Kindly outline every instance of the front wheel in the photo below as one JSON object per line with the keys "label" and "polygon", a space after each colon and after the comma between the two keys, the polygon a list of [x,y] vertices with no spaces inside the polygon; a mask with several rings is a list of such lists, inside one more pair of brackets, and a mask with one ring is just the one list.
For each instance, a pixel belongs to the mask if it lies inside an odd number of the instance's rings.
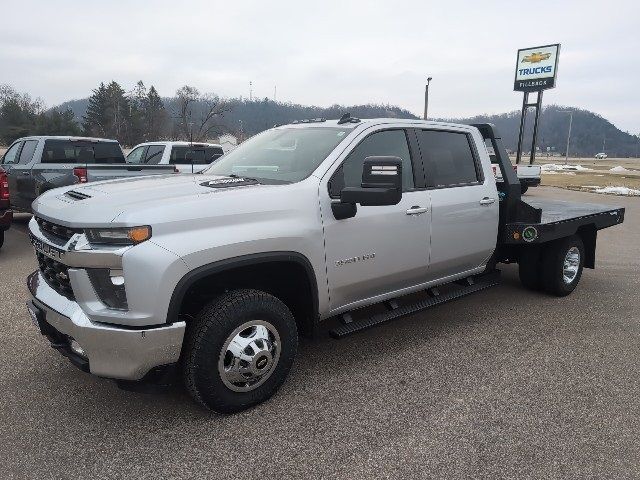
{"label": "front wheel", "polygon": [[248,408],[269,399],[283,383],[292,365],[297,348],[298,337],[295,319],[286,305],[275,296],[256,290],[236,290],[224,294],[203,308],[187,331],[183,361],[183,374],[186,387],[193,398],[202,405],[218,413],[234,413]]}
{"label": "front wheel", "polygon": [[0,230],[0,247],[1,249],[4,243],[5,236],[5,232],[4,230]]}
{"label": "front wheel", "polygon": [[542,276],[545,289],[550,293],[560,296],[565,296],[570,294],[576,287],[580,280],[583,270],[585,254],[584,245],[581,238],[577,235],[558,240],[548,245],[545,249],[542,266]]}

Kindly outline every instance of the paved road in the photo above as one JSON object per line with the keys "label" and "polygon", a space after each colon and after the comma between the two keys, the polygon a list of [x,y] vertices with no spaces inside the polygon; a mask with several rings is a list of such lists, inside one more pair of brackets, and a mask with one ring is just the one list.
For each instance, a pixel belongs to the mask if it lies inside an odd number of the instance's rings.
{"label": "paved road", "polygon": [[628,209],[625,225],[599,234],[598,269],[586,271],[579,289],[570,297],[560,299],[521,290],[515,268],[507,265],[501,286],[339,341],[324,339],[303,342],[288,382],[271,401],[248,412],[224,418],[198,408],[180,391],[150,395],[119,391],[114,384],[83,374],[54,352],[34,330],[26,314],[24,278],[36,266],[25,236],[25,219],[12,229],[0,254],[0,310],[2,317],[0,360],[0,470],[3,478],[272,478],[636,478],[640,477],[640,200],[539,188],[534,195],[625,205]]}

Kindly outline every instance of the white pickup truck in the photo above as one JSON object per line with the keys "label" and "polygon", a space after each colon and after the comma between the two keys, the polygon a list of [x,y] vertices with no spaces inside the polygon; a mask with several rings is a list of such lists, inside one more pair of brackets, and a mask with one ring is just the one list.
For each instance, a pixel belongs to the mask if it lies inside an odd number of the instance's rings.
{"label": "white pickup truck", "polygon": [[[513,169],[516,173],[517,177],[520,182],[521,188],[521,193],[523,194],[529,189],[527,188],[540,185],[541,179],[541,167],[537,165],[516,164],[518,165],[513,165]],[[487,147],[491,160],[493,173],[497,183],[499,184],[504,182],[501,170],[492,147],[488,144]]]}
{"label": "white pickup truck", "polygon": [[204,143],[195,143],[180,141],[160,141],[156,142],[149,142],[136,145],[127,156],[126,161],[130,164],[141,164],[172,165],[181,173],[199,173],[224,154],[222,147],[218,144]]}

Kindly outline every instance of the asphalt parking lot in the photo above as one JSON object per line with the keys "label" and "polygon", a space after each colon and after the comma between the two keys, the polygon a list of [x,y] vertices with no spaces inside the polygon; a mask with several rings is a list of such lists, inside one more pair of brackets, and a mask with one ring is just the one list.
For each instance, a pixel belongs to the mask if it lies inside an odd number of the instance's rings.
{"label": "asphalt parking lot", "polygon": [[160,394],[143,394],[120,391],[115,384],[80,372],[50,347],[32,326],[23,304],[28,297],[24,279],[36,266],[26,234],[27,217],[21,216],[10,230],[0,256],[0,366],[0,476],[10,478],[304,478],[639,478],[640,466],[640,198],[615,197],[539,187],[531,195],[627,206],[625,224],[600,232],[596,270],[585,270],[580,286],[569,298],[555,298],[521,289],[514,266],[503,266],[504,280],[500,286],[338,341],[325,338],[303,341],[291,375],[279,393],[267,403],[235,416],[217,416],[199,408],[180,389]]}

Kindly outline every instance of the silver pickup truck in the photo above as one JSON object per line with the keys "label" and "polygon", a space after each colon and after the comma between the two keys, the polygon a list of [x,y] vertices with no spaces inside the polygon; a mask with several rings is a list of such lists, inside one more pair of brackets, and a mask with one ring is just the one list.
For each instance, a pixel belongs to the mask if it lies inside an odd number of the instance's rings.
{"label": "silver pickup truck", "polygon": [[[147,383],[165,383],[178,374],[195,400],[216,412],[236,412],[268,399],[285,380],[296,353],[299,336],[327,332],[338,338],[498,284],[497,263],[518,262],[523,285],[559,296],[569,295],[579,282],[584,268],[595,268],[596,231],[623,222],[624,208],[536,199],[521,200],[519,182],[498,134],[488,123],[474,126],[399,119],[360,120],[346,115],[338,121],[314,120],[270,129],[241,144],[200,174],[138,178],[50,190],[36,200],[29,230],[40,268],[26,280],[32,297],[27,310],[43,335],[78,367],[97,376],[115,379],[126,389]],[[485,142],[492,144],[503,179],[497,186]]]}
{"label": "silver pickup truck", "polygon": [[19,139],[12,143],[2,158],[1,166],[7,174],[9,189],[11,193],[11,206],[13,210],[29,212],[36,197],[48,190],[67,185],[136,176],[176,173],[177,169],[171,165],[128,165],[118,142],[114,140],[80,137],[40,136],[32,136]]}

